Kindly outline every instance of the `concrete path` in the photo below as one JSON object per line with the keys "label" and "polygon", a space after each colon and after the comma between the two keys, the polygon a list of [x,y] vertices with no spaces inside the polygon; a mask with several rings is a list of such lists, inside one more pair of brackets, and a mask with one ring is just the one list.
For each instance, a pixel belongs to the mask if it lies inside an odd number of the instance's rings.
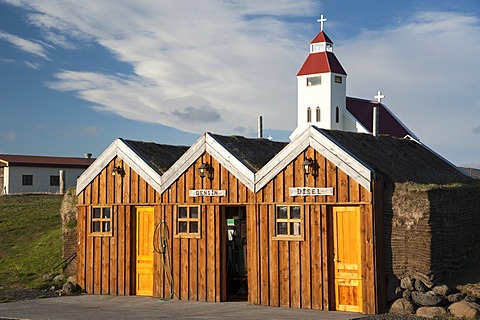
{"label": "concrete path", "polygon": [[48,319],[52,320],[63,319],[71,320],[80,319],[99,319],[103,320],[114,319],[233,319],[246,319],[250,320],[261,319],[312,319],[335,320],[360,319],[363,315],[354,313],[294,309],[250,305],[246,302],[235,302],[213,303],[172,300],[164,302],[151,297],[129,296],[83,295],[79,296],[73,296],[22,301],[7,303],[0,303],[0,319]]}

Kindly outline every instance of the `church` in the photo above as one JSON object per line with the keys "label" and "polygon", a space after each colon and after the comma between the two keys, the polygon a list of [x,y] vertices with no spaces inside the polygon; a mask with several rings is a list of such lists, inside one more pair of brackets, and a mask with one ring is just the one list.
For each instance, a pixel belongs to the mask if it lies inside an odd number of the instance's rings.
{"label": "church", "polygon": [[[298,73],[298,125],[289,142],[205,133],[190,147],[168,145],[117,138],[77,180],[77,282],[88,294],[143,295],[167,299],[219,302],[243,299],[252,304],[298,308],[351,311],[371,314],[385,312],[387,305],[386,285],[389,278],[409,275],[434,283],[460,265],[445,265],[450,255],[462,254],[462,242],[479,240],[476,232],[470,232],[477,222],[472,224],[470,207],[462,206],[465,213],[452,209],[457,219],[451,223],[465,229],[460,242],[449,242],[449,254],[437,249],[437,229],[428,226],[433,215],[448,216],[452,212],[436,212],[423,206],[413,211],[427,210],[419,217],[410,217],[411,208],[403,210],[397,206],[397,192],[413,185],[444,185],[456,183],[459,201],[471,194],[471,190],[461,184],[469,180],[456,167],[421,144],[415,136],[381,101],[380,91],[375,101],[346,97],[346,73],[333,52],[333,43],[323,31],[323,26],[310,45],[309,55]],[[445,208],[455,207],[425,188],[413,194],[410,190],[400,201],[415,206],[419,197]],[[405,231],[417,236],[418,241],[401,239]]]}

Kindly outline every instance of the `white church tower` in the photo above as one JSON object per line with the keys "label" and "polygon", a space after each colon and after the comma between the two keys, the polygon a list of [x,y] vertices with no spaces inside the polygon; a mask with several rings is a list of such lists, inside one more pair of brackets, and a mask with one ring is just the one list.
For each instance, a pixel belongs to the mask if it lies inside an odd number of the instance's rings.
{"label": "white church tower", "polygon": [[291,141],[309,126],[314,125],[320,128],[338,130],[345,130],[353,125],[345,123],[344,117],[348,113],[346,109],[346,80],[347,74],[333,53],[333,43],[323,31],[323,24],[326,19],[321,14],[321,18],[316,21],[321,23],[320,32],[313,40],[310,45],[310,53],[297,75],[298,103],[297,127],[290,137]]}

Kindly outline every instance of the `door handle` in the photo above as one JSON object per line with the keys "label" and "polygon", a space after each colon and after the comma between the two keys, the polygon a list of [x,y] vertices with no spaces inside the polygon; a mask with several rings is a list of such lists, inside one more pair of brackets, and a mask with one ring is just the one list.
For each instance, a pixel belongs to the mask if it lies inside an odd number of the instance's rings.
{"label": "door handle", "polygon": [[332,260],[335,262],[342,262],[340,260],[334,259]]}

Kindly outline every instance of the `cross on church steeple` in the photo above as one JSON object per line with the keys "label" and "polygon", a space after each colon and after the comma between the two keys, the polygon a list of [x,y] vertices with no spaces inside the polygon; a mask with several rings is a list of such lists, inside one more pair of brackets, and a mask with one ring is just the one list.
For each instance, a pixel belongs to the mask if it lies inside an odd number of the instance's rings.
{"label": "cross on church steeple", "polygon": [[377,95],[373,97],[378,101],[376,102],[381,103],[381,100],[385,98],[385,95],[382,94],[381,91],[378,91]]}
{"label": "cross on church steeple", "polygon": [[325,18],[324,18],[323,14],[319,17],[321,18],[316,21],[320,23],[320,31],[323,31],[324,26],[324,22],[328,20]]}

